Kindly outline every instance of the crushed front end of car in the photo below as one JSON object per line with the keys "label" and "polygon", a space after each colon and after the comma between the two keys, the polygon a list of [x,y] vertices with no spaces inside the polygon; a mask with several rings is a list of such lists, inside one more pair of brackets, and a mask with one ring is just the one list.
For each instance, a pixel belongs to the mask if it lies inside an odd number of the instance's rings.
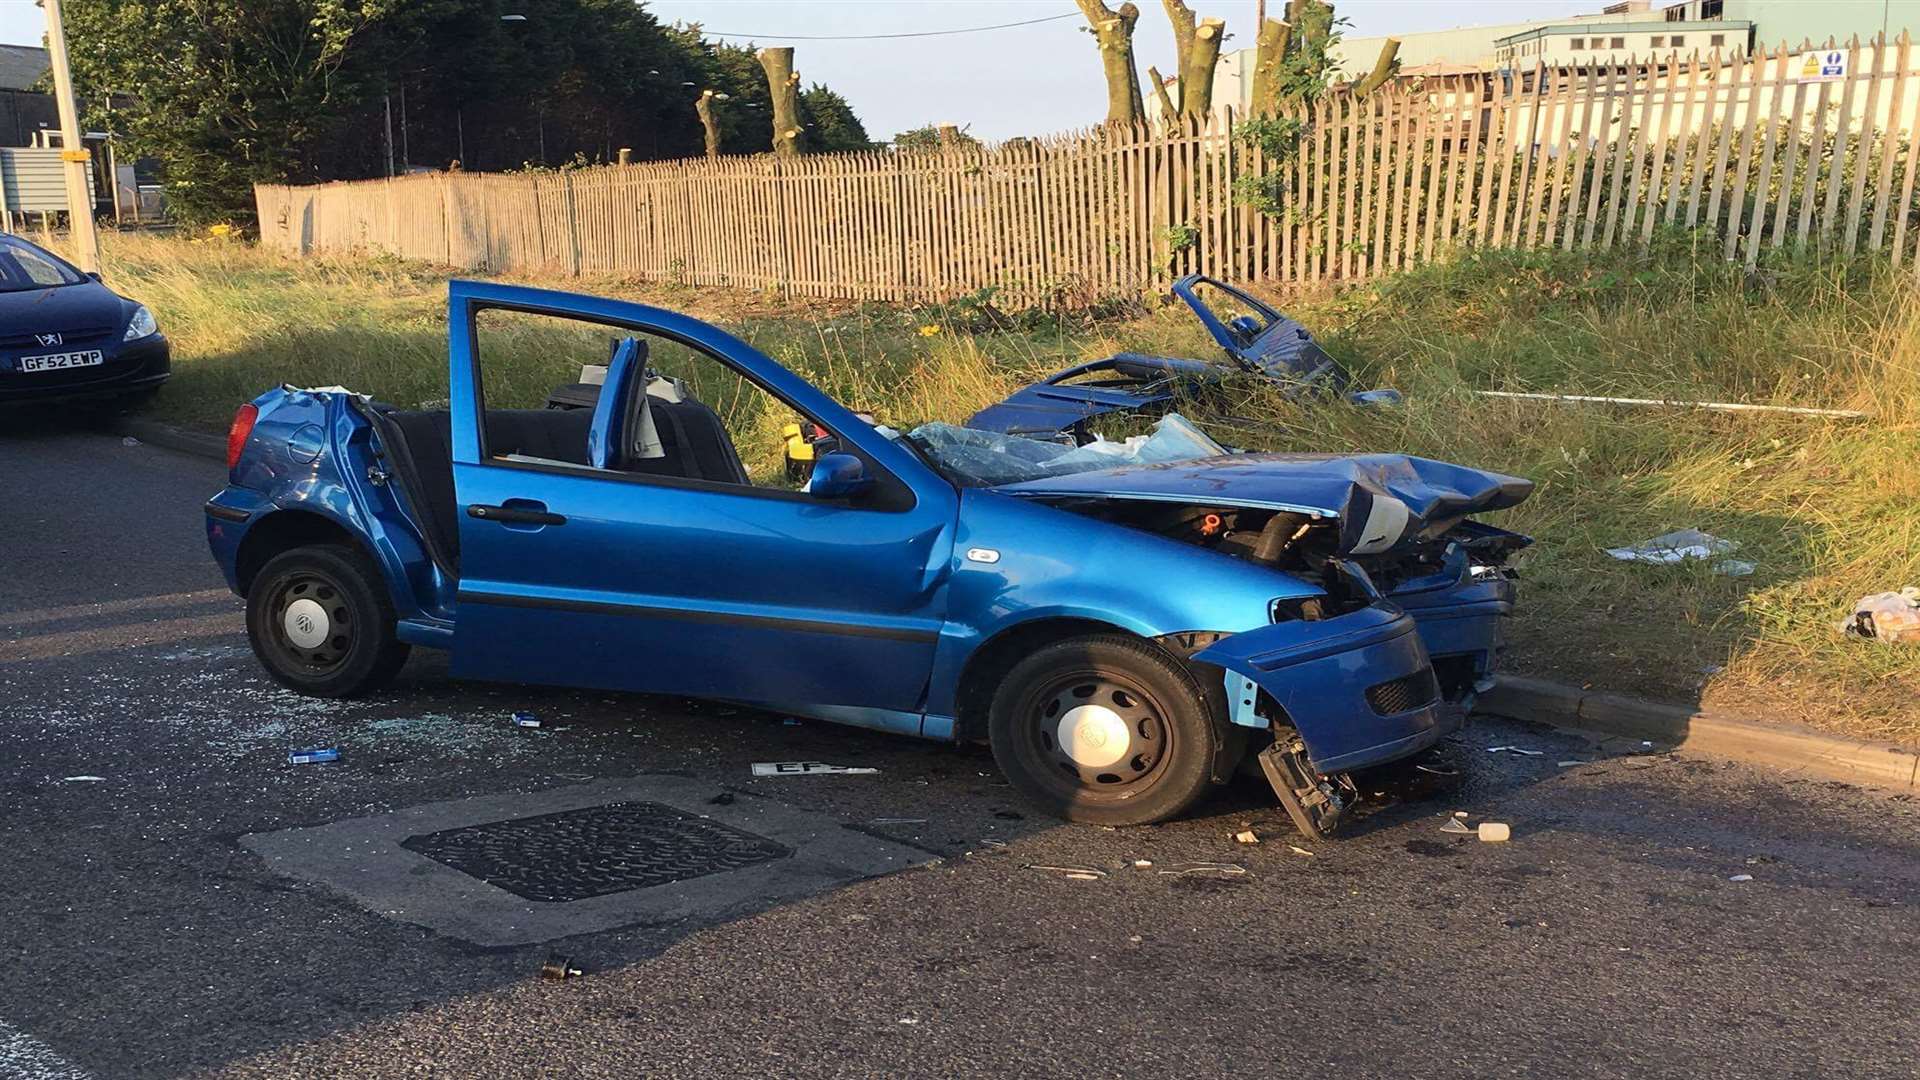
{"label": "crushed front end of car", "polygon": [[1175,414],[1143,442],[1068,448],[951,428],[936,434],[950,442],[947,456],[992,482],[994,490],[1268,568],[1302,588],[1271,603],[1265,626],[1200,629],[1172,637],[1182,655],[1219,673],[1231,724],[1273,736],[1259,761],[1303,832],[1322,836],[1336,826],[1352,791],[1344,774],[1418,754],[1461,725],[1475,692],[1486,685],[1503,645],[1501,624],[1514,607],[1516,577],[1507,560],[1531,541],[1471,518],[1520,504],[1534,487],[1524,479],[1406,455],[1228,454]]}

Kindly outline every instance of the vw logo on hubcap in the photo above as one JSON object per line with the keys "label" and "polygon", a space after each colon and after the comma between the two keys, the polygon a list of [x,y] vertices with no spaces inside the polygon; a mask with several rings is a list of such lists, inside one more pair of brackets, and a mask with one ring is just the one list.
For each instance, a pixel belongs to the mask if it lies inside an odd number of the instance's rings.
{"label": "vw logo on hubcap", "polygon": [[295,601],[288,606],[283,618],[283,628],[290,642],[296,647],[302,649],[313,649],[325,643],[331,635],[330,620],[324,608],[312,599],[302,598]]}

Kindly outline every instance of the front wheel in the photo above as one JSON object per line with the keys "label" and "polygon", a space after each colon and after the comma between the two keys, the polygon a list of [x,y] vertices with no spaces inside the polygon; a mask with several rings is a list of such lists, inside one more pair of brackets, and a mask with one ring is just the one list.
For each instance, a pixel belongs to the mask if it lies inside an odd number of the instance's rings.
{"label": "front wheel", "polygon": [[266,562],[249,589],[246,612],[249,641],[258,659],[276,681],[300,693],[324,697],[347,697],[379,686],[396,674],[407,658],[409,647],[395,636],[396,617],[380,574],[359,551],[341,545],[317,545],[288,550]]}
{"label": "front wheel", "polygon": [[993,697],[988,731],[994,756],[1012,785],[1030,800],[1068,820],[1114,826],[1156,823],[1176,816],[1197,802],[1211,784],[1211,762],[1218,736],[1212,709],[1190,673],[1153,645],[1118,633],[1071,638],[1040,649],[1013,667]]}

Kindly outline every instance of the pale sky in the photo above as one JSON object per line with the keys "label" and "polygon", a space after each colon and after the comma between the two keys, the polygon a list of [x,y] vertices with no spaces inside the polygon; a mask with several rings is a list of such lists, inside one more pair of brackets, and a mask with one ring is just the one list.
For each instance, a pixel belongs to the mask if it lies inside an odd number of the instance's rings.
{"label": "pale sky", "polygon": [[[876,140],[933,122],[957,122],[985,140],[1041,134],[1097,123],[1104,117],[1105,94],[1097,51],[1072,0],[647,0],[644,5],[664,22],[699,21],[710,31],[752,34],[760,44],[792,44],[803,80],[826,82],[847,97]],[[1352,21],[1347,36],[1358,37],[1558,17],[1599,11],[1603,0],[1340,0],[1336,12]],[[1142,10],[1135,41],[1141,74],[1150,63],[1169,75],[1175,70],[1171,32],[1160,0],[1134,0]],[[1197,14],[1227,21],[1226,51],[1252,46],[1255,0],[1190,0]],[[0,0],[0,42],[39,45],[44,31],[43,12],[29,0]],[[888,40],[790,40],[778,35],[858,35],[961,29],[1058,15],[1075,17],[1023,27],[955,35]],[[522,0],[525,14],[537,19],[542,0]],[[1284,0],[1268,0],[1272,14],[1284,9]]]}

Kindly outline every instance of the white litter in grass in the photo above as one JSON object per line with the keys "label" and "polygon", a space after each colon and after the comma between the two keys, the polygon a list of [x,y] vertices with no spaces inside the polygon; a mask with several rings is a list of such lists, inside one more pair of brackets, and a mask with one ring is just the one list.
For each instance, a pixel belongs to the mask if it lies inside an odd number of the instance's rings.
{"label": "white litter in grass", "polygon": [[102,776],[90,775],[77,775],[64,777],[63,782],[71,783],[90,782],[102,782],[106,779]]}
{"label": "white litter in grass", "polygon": [[1837,628],[1845,635],[1891,644],[1907,642],[1920,643],[1920,587],[1908,586],[1897,592],[1886,592],[1863,597],[1854,604],[1852,613]]}
{"label": "white litter in grass", "polygon": [[1567,768],[1590,763],[1581,759],[1569,759],[1557,762],[1557,766],[1561,768]]}
{"label": "white litter in grass", "polygon": [[871,767],[840,766],[821,762],[797,761],[781,762],[757,762],[752,764],[752,776],[825,775],[865,775],[878,774],[881,770]]}
{"label": "white litter in grass", "polygon": [[1442,833],[1469,835],[1476,835],[1476,830],[1465,824],[1461,818],[1451,817],[1439,828]]}
{"label": "white litter in grass", "polygon": [[1314,852],[1296,845],[1289,845],[1290,851],[1298,855],[1310,857],[1314,855]]}
{"label": "white litter in grass", "polygon": [[1198,874],[1212,874],[1227,877],[1242,876],[1248,872],[1245,866],[1228,863],[1197,863],[1177,869],[1160,870],[1159,874],[1171,876],[1186,876]]}
{"label": "white litter in grass", "polygon": [[1528,749],[1512,745],[1502,745],[1487,748],[1487,753],[1500,753],[1505,752],[1528,756],[1542,756],[1544,751]]}
{"label": "white litter in grass", "polygon": [[1495,822],[1481,822],[1476,831],[1479,839],[1483,842],[1496,843],[1509,841],[1511,834],[1510,827],[1507,823]]}
{"label": "white litter in grass", "polygon": [[1253,830],[1249,829],[1237,832],[1233,835],[1233,839],[1237,842],[1243,844],[1256,844],[1260,843],[1260,839]]}
{"label": "white litter in grass", "polygon": [[1606,554],[1617,560],[1657,565],[1671,565],[1689,561],[1720,558],[1712,567],[1714,572],[1727,576],[1749,576],[1756,571],[1756,564],[1743,560],[1721,558],[1737,550],[1739,544],[1693,529],[1687,529],[1668,533],[1627,547],[1606,549]]}
{"label": "white litter in grass", "polygon": [[1727,879],[1731,882],[1749,882],[1754,880],[1753,875],[1744,873],[1731,876]]}
{"label": "white litter in grass", "polygon": [[141,446],[140,440],[132,436],[125,436],[122,440],[122,446],[130,448]]}

